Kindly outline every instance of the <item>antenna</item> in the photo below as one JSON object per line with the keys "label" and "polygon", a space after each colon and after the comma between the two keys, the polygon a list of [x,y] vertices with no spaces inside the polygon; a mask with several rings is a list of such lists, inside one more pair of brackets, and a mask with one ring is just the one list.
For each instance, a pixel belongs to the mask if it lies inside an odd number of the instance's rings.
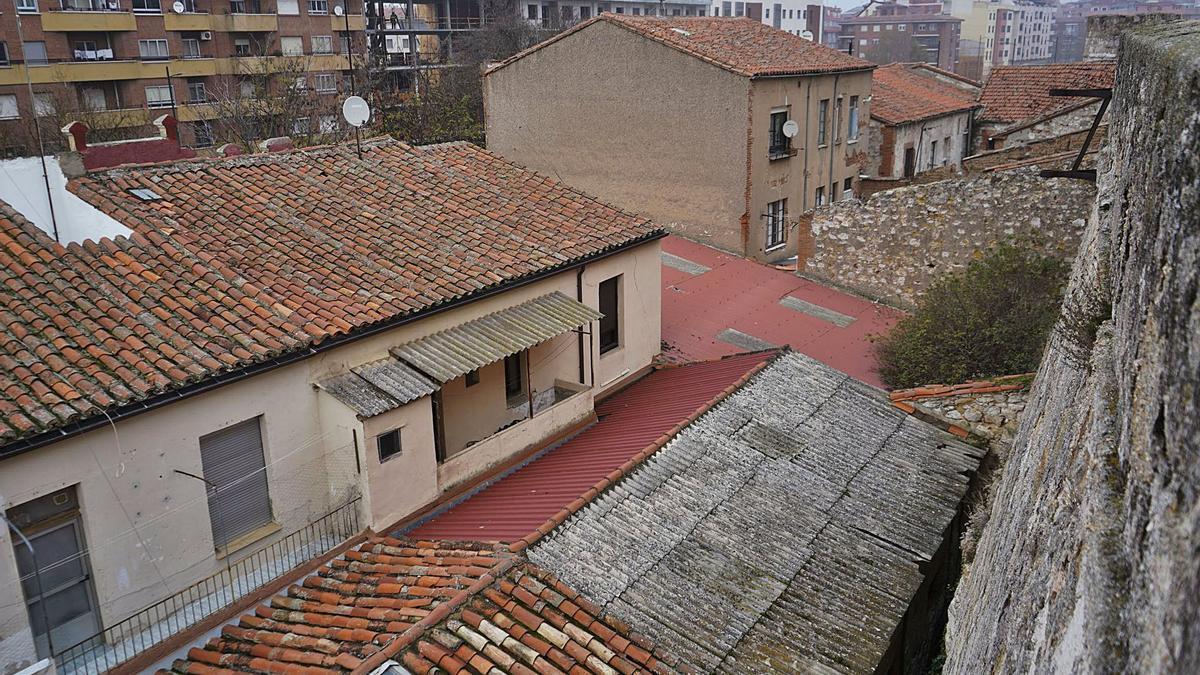
{"label": "antenna", "polygon": [[[31,106],[33,106],[33,125],[38,146],[38,153],[42,168],[44,182],[54,237],[56,243],[61,243],[46,162],[44,144],[40,124],[37,118],[36,100],[32,85],[28,62],[23,63],[27,88]],[[13,0],[17,34],[24,58],[26,54],[26,48],[23,36],[21,16],[17,2],[19,0]]]}
{"label": "antenna", "polygon": [[362,159],[360,128],[370,117],[371,112],[368,104],[363,98],[356,95],[352,95],[343,102],[342,109],[343,118],[349,124],[355,128],[356,146],[359,159]]}

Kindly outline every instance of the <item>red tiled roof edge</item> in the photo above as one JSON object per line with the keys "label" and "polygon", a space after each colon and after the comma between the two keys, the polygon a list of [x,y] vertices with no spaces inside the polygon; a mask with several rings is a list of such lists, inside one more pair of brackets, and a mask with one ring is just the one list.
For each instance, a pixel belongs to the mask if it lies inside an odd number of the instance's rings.
{"label": "red tiled roof edge", "polygon": [[[508,546],[508,550],[513,553],[520,553],[548,534],[610,487],[630,473],[640,464],[655,453],[685,428],[713,407],[737,391],[789,348],[786,347],[767,351],[772,352],[771,356],[755,366],[713,398],[700,406],[687,418],[662,435],[650,445],[640,451],[595,484],[582,495],[574,500],[550,518],[533,532]],[[661,367],[665,368],[680,367],[687,364],[670,364]]]}
{"label": "red tiled roof edge", "polygon": [[946,397],[950,396],[995,393],[1024,389],[1030,386],[1034,373],[1023,373],[1014,375],[1004,376],[983,380],[970,380],[956,385],[934,384],[918,387],[893,391],[889,393],[890,400],[894,402]]}
{"label": "red tiled roof edge", "polygon": [[913,62],[912,65],[916,68],[929,71],[964,83],[978,88],[982,88],[983,84],[982,82],[941,68],[934,65],[922,62]]}
{"label": "red tiled roof edge", "polygon": [[[507,558],[485,573],[471,585],[448,600],[439,604],[415,624],[402,633],[377,652],[366,659],[352,671],[350,675],[368,675],[398,654],[422,636],[429,630],[448,618],[453,612],[473,597],[505,576],[522,559],[516,556]],[[503,554],[506,550],[501,546],[496,549],[496,554]]]}

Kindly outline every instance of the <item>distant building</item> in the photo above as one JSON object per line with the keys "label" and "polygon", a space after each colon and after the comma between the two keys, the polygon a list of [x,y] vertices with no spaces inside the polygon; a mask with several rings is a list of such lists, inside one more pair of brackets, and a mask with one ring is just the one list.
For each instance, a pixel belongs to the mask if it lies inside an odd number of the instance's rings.
{"label": "distant building", "polygon": [[878,6],[876,14],[867,16],[843,17],[839,19],[839,50],[879,64],[917,61],[931,64],[952,72],[957,70],[961,19],[928,11],[919,6],[914,7],[892,4]]}
{"label": "distant building", "polygon": [[1072,62],[1086,59],[1085,46],[1089,31],[1088,17],[1117,15],[1138,16],[1153,14],[1174,15],[1184,19],[1200,18],[1200,6],[1193,2],[1174,0],[1153,1],[1141,0],[1082,0],[1061,4],[1056,14],[1055,39],[1053,58],[1054,62]]}
{"label": "distant building", "polygon": [[872,145],[878,144],[878,152],[872,152],[867,173],[874,178],[891,179],[910,178],[922,172],[942,167],[960,167],[964,156],[969,154],[974,111],[980,107],[971,88],[948,83],[945,79],[955,77],[951,73],[929,71],[930,66],[911,64],[893,64],[877,68],[873,74],[871,115]]}
{"label": "distant building", "polygon": [[960,59],[962,66],[956,72],[975,79],[983,80],[994,66],[1001,65],[1049,63],[1053,56],[1055,6],[1046,0],[947,0],[944,7],[947,14],[963,19],[960,47]]}
{"label": "distant building", "polygon": [[983,106],[978,116],[977,151],[990,150],[1086,129],[1092,124],[1100,104],[1096,99],[1049,96],[1052,89],[1103,89],[1113,87],[1116,63],[1110,61],[1024,66],[998,66],[991,72],[980,94],[979,101]]}
{"label": "distant building", "polygon": [[795,255],[795,216],[853,193],[866,158],[865,125],[869,110],[871,64],[748,18],[657,18],[605,15],[559,35],[490,69],[484,78],[487,139],[490,149],[520,164],[534,168],[701,241],[759,260],[776,261]]}

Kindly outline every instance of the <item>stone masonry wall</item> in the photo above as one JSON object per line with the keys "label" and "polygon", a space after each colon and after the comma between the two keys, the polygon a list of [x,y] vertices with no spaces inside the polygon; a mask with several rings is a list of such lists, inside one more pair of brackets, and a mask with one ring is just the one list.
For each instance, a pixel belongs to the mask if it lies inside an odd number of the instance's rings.
{"label": "stone masonry wall", "polygon": [[1035,170],[1028,169],[952,179],[875,193],[864,202],[846,201],[816,211],[811,218],[811,242],[800,251],[812,253],[800,261],[799,270],[903,307],[911,307],[932,281],[951,271],[964,267],[969,261],[994,244],[1011,237],[1033,238],[1047,251],[1067,257],[1074,256],[1095,190],[1089,183],[1064,179],[1041,179]]}
{"label": "stone masonry wall", "polygon": [[1162,25],[1122,35],[1109,142],[1101,156],[1098,198],[1069,283],[1060,330],[1054,335],[1038,373],[1009,460],[1000,471],[975,552],[951,603],[944,673],[1200,673],[1200,451],[1200,21]]}
{"label": "stone masonry wall", "polygon": [[948,423],[960,426],[988,441],[1005,456],[1017,432],[1019,420],[1028,399],[1028,389],[1034,374],[1027,374],[995,378],[991,380],[973,381],[956,385],[933,385],[889,392],[889,396],[894,405],[908,412],[913,412],[907,408],[913,406],[943,419]]}

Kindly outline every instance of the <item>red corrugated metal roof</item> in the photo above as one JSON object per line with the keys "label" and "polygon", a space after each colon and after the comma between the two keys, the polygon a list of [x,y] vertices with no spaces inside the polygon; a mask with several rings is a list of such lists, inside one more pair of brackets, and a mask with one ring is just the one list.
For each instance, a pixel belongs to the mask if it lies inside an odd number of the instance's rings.
{"label": "red corrugated metal roof", "polygon": [[657,370],[596,406],[599,421],[579,434],[409,532],[405,536],[422,539],[512,541],[531,533],[596,483],[716,397],[752,369],[770,358],[772,353],[757,353]]}
{"label": "red corrugated metal roof", "polygon": [[[871,336],[886,334],[902,316],[903,312],[803,279],[793,273],[744,259],[672,235],[663,240],[663,251],[711,269],[696,276],[664,265],[662,271],[662,338],[669,348],[663,354],[673,360],[696,361],[736,353],[746,349],[719,340],[717,336],[728,327],[775,345],[786,345],[873,386],[882,387]],[[854,319],[852,323],[844,327],[779,304],[786,297],[795,298]]]}

